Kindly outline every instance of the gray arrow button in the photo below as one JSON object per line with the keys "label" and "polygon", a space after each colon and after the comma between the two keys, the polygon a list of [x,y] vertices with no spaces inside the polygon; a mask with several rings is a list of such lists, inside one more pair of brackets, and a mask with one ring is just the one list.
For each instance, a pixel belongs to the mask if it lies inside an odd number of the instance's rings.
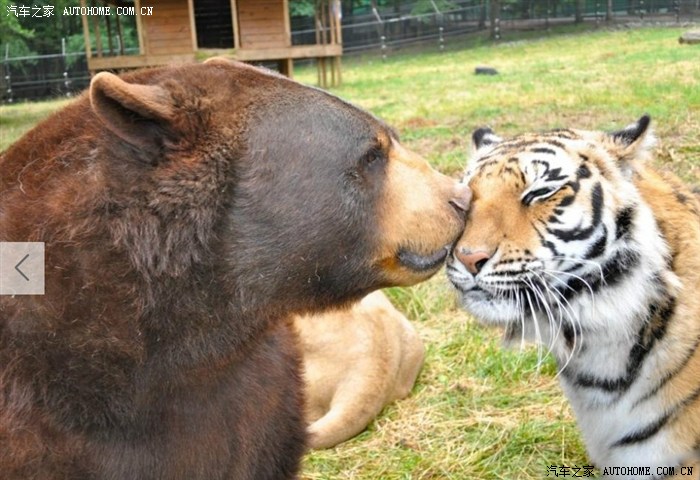
{"label": "gray arrow button", "polygon": [[41,242],[0,242],[0,295],[44,295],[44,252],[45,244]]}

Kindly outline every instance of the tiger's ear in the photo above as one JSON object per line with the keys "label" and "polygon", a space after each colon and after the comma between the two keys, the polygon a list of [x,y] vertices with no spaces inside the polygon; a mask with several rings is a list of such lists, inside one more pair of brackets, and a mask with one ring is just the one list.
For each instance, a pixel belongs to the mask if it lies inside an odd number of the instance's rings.
{"label": "tiger's ear", "polygon": [[492,129],[487,127],[483,127],[476,130],[472,133],[472,152],[476,152],[483,148],[488,147],[499,143],[503,140],[495,134]]}
{"label": "tiger's ear", "polygon": [[160,148],[164,136],[171,133],[172,125],[175,115],[175,105],[170,93],[163,87],[156,85],[144,85],[130,83],[113,74],[106,72],[100,72],[92,80],[90,86],[90,100],[92,108],[106,128],[126,142],[132,145],[145,150],[151,150]]}
{"label": "tiger's ear", "polygon": [[643,158],[655,144],[656,140],[650,128],[651,117],[646,113],[637,121],[618,131],[607,134],[614,144],[616,156],[623,162],[638,158]]}

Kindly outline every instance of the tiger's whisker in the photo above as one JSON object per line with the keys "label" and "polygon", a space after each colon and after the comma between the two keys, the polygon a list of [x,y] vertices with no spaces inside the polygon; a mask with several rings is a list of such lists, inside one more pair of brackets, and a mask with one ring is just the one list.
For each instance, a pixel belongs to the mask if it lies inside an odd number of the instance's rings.
{"label": "tiger's whisker", "polygon": [[[545,356],[552,353],[557,339],[561,330],[561,313],[560,316],[560,320],[556,329],[554,327],[556,322],[555,321],[553,313],[545,295],[539,286],[535,284],[532,280],[528,279],[529,285],[535,295],[541,299],[541,302],[544,307],[547,318],[550,331],[548,345],[548,349]],[[541,283],[546,286],[541,277],[534,271],[530,269],[530,273],[534,274]]]}

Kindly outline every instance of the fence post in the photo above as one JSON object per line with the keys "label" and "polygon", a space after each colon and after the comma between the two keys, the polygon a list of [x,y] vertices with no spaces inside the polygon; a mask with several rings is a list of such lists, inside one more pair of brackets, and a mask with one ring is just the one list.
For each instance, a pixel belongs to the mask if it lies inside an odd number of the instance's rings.
{"label": "fence post", "polygon": [[674,0],[673,2],[673,6],[675,13],[676,19],[676,23],[680,23],[680,9],[679,2],[678,0]]}
{"label": "fence post", "polygon": [[9,58],[9,42],[5,47],[5,54],[4,58],[5,72],[4,80],[6,84],[6,88],[7,100],[8,103],[13,103],[13,95],[11,83],[11,78]]}
{"label": "fence post", "polygon": [[382,61],[385,61],[387,57],[386,32],[386,27],[384,22],[378,12],[376,7],[372,7],[373,13],[378,22],[378,32],[380,39],[381,46],[381,50]]}
{"label": "fence post", "polygon": [[71,81],[69,77],[68,68],[68,63],[66,49],[66,41],[64,36],[61,41],[62,45],[62,52],[61,56],[63,67],[63,76],[64,82],[63,80],[64,93],[66,97],[71,97],[71,88],[70,90]]}
{"label": "fence post", "polygon": [[501,38],[500,31],[500,25],[501,7],[500,0],[490,0],[490,11],[491,35],[492,39],[497,41]]}

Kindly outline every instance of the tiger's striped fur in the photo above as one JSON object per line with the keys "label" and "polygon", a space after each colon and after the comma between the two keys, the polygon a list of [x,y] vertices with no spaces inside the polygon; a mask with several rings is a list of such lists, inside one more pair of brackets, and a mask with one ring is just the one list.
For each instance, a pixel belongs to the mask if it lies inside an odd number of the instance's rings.
{"label": "tiger's striped fur", "polygon": [[643,478],[657,478],[658,466],[694,466],[693,478],[700,479],[700,206],[697,197],[673,176],[653,170],[647,163],[653,141],[647,116],[615,134],[568,129],[524,135],[503,141],[486,128],[473,134],[475,153],[464,178],[474,192],[466,229],[448,261],[447,272],[465,308],[483,323],[502,326],[509,341],[531,339],[549,348],[559,364],[561,385],[572,405],[591,460],[601,469],[607,466],[650,466],[652,475]]}

